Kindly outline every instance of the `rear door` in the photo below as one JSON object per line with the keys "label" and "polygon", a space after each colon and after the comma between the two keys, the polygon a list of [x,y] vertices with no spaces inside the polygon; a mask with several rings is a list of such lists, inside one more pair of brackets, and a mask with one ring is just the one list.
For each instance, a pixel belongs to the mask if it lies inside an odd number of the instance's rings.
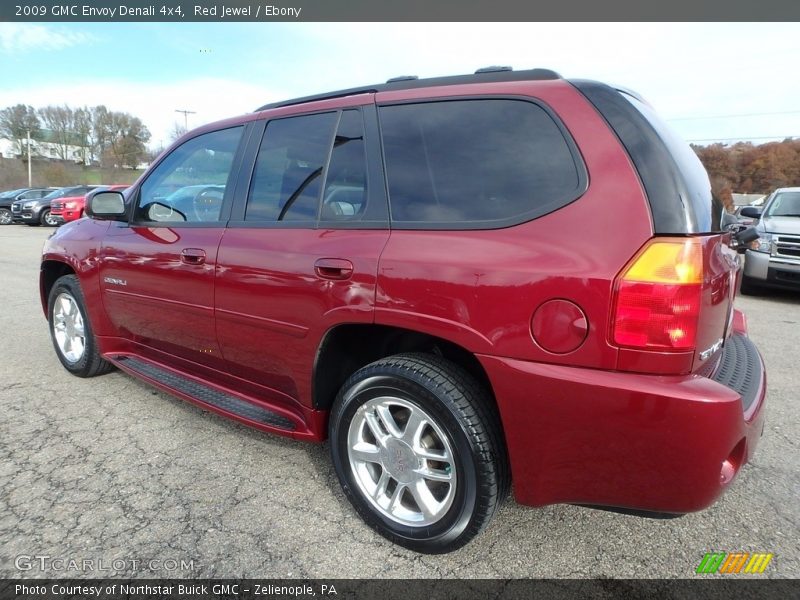
{"label": "rear door", "polygon": [[245,127],[239,126],[197,135],[175,149],[156,166],[133,195],[133,209],[130,223],[113,223],[106,234],[101,253],[101,288],[106,311],[121,335],[135,341],[143,354],[168,362],[175,357],[214,367],[220,367],[221,356],[216,337],[213,311],[214,279],[219,244],[230,209],[238,155]]}
{"label": "rear door", "polygon": [[308,399],[314,360],[321,340],[329,329],[338,323],[370,323],[373,319],[378,258],[389,236],[385,191],[380,170],[380,155],[375,142],[377,129],[374,104],[270,120],[261,139],[252,147],[252,171],[242,174],[236,205],[220,247],[217,269],[216,304],[217,331],[221,349],[230,372],[295,399]]}

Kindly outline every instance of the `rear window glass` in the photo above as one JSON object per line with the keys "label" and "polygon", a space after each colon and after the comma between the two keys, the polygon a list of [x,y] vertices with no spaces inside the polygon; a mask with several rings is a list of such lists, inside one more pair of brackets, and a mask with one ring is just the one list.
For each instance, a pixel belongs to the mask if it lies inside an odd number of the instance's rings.
{"label": "rear window glass", "polygon": [[666,123],[661,118],[652,107],[627,93],[621,92],[622,96],[635,107],[640,114],[646,119],[663,143],[675,162],[681,177],[684,188],[681,192],[683,204],[693,212],[693,216],[702,231],[714,230],[719,228],[721,213],[721,204],[716,200],[712,198],[711,186],[708,175],[701,162],[689,144]]}
{"label": "rear window glass", "polygon": [[576,199],[585,187],[584,171],[576,163],[575,154],[561,129],[544,108],[532,102],[502,99],[482,99],[382,106],[379,110],[392,218],[394,225],[414,227],[479,228],[504,226],[528,220],[552,211]]}

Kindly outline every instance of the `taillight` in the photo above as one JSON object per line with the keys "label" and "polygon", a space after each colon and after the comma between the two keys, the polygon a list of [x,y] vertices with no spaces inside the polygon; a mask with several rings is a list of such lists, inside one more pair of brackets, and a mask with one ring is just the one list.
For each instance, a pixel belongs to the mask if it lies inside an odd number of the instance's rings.
{"label": "taillight", "polygon": [[695,349],[701,300],[703,277],[703,251],[699,240],[691,239],[652,239],[617,279],[615,287],[614,320],[612,326],[612,339],[617,345],[632,348],[665,351],[687,351]]}

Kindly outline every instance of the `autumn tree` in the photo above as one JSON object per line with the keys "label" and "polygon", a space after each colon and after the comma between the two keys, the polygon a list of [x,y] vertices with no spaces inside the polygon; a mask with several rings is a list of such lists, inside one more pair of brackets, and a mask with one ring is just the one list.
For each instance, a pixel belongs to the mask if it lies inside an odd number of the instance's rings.
{"label": "autumn tree", "polygon": [[714,192],[722,198],[723,190],[729,188],[732,192],[766,194],[779,187],[796,186],[800,185],[800,139],[787,139],[782,141],[756,145],[749,142],[741,142],[728,146],[721,144],[715,144],[708,146],[692,146],[708,172]]}

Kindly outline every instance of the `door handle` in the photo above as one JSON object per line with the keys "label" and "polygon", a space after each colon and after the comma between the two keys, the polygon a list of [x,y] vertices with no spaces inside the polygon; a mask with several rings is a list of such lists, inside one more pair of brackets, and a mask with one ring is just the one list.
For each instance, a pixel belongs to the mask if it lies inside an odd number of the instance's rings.
{"label": "door handle", "polygon": [[317,260],[314,265],[314,269],[317,276],[323,279],[332,280],[345,280],[350,278],[353,273],[353,265],[349,260],[334,258],[323,258]]}
{"label": "door handle", "polygon": [[201,249],[191,248],[186,248],[181,251],[180,259],[182,263],[190,265],[201,265],[205,263],[206,257],[205,251]]}

